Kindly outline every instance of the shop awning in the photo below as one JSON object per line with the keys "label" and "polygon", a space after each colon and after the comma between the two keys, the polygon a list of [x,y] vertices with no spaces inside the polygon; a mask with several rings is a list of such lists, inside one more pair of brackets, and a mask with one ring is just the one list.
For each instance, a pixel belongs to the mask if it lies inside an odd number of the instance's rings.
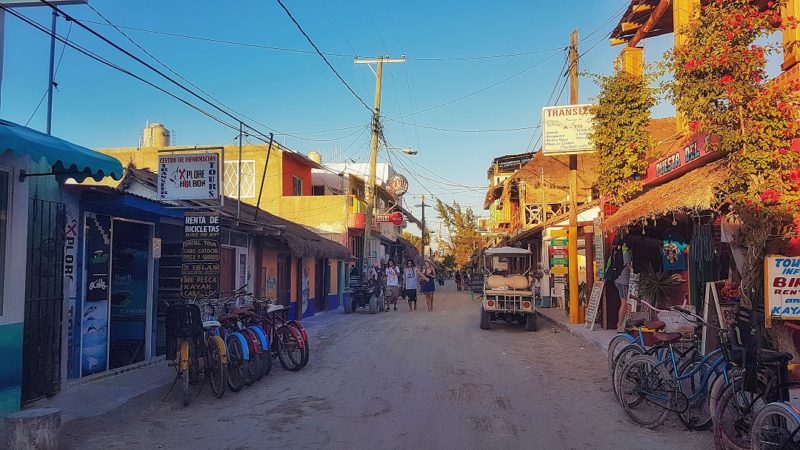
{"label": "shop awning", "polygon": [[80,182],[90,177],[98,181],[105,177],[110,176],[118,180],[123,176],[123,169],[121,164],[118,160],[95,151],[11,122],[0,120],[0,154],[9,151],[18,156],[30,155],[32,161],[37,162],[44,158],[52,167],[52,174],[61,180],[73,178]]}
{"label": "shop awning", "polygon": [[637,220],[661,216],[671,213],[707,210],[715,208],[718,202],[717,192],[719,185],[728,178],[728,170],[724,161],[717,161],[694,170],[678,178],[656,187],[646,192],[623,205],[618,211],[603,221],[602,228],[607,231],[612,231],[627,225]]}

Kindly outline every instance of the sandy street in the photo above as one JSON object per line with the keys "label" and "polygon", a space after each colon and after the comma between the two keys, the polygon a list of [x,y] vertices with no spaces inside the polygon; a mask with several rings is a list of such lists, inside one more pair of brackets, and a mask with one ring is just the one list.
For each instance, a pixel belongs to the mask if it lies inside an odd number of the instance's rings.
{"label": "sandy street", "polygon": [[674,420],[652,433],[630,424],[610,391],[605,355],[539,318],[540,331],[526,333],[520,325],[494,324],[492,331],[479,331],[479,303],[450,284],[436,295],[436,312],[424,312],[424,299],[415,313],[402,304],[399,311],[371,315],[365,312],[348,315],[338,312],[320,315],[306,322],[311,334],[312,352],[310,364],[298,374],[285,371],[278,364],[267,377],[238,393],[227,392],[221,400],[214,399],[207,388],[187,409],[181,406],[177,391],[162,403],[166,387],[142,396],[108,414],[65,424],[61,435],[65,448],[209,449],[282,448],[393,449],[487,449],[491,448],[592,449],[681,449],[711,448],[711,432],[688,432]]}

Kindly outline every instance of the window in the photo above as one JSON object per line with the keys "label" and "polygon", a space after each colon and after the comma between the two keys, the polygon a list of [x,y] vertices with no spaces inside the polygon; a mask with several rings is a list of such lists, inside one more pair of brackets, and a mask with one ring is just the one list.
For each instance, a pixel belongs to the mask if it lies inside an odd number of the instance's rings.
{"label": "window", "polygon": [[312,195],[317,196],[324,196],[325,194],[325,186],[319,185],[314,185],[316,186],[312,186]]}
{"label": "window", "polygon": [[[241,163],[241,198],[256,198],[256,191],[255,161],[251,160],[243,160]],[[239,194],[239,165],[240,161],[235,160],[233,161],[225,161],[224,180],[224,194],[227,196],[237,198]]]}
{"label": "window", "polygon": [[303,181],[300,177],[293,176],[292,183],[292,188],[293,196],[302,196],[303,194]]}
{"label": "window", "polygon": [[7,232],[8,224],[9,186],[9,173],[4,171],[0,171],[0,316],[3,316],[4,297],[3,297],[5,281],[4,280]]}

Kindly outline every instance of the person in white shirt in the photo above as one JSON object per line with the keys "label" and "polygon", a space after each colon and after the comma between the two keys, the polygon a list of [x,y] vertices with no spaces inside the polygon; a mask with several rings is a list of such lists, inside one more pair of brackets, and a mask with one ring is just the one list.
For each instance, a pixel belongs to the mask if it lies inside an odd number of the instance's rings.
{"label": "person in white shirt", "polygon": [[390,308],[393,306],[395,312],[397,310],[397,301],[400,289],[400,270],[395,265],[394,261],[390,259],[386,268],[385,274],[386,292],[386,299]]}
{"label": "person in white shirt", "polygon": [[410,259],[406,261],[406,266],[403,272],[403,282],[405,295],[408,300],[409,310],[416,310],[418,279],[418,274],[413,261]]}

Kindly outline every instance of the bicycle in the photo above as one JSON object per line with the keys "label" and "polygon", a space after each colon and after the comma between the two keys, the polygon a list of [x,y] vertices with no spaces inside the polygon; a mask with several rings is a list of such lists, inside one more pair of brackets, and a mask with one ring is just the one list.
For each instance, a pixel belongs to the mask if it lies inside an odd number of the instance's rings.
{"label": "bicycle", "polygon": [[[653,334],[661,345],[667,347],[667,357],[662,361],[657,360],[654,356],[646,354],[634,356],[622,372],[619,395],[624,411],[635,424],[647,428],[654,428],[663,423],[670,411],[676,412],[687,428],[697,430],[709,427],[712,419],[707,408],[707,392],[711,376],[720,371],[727,380],[728,365],[727,358],[720,348],[699,359],[694,358],[681,369],[675,345],[682,337],[681,333],[659,333]],[[709,324],[699,316],[681,307],[674,306],[669,309],[678,312],[709,328],[721,329]],[[652,417],[648,417],[648,405],[655,405]]]}
{"label": "bicycle", "polygon": [[[794,381],[789,381],[789,361],[793,358],[790,353],[759,349],[758,353],[760,370],[756,371],[763,376],[755,378],[759,382],[767,382],[763,393],[757,392],[755,397],[763,397],[765,405],[755,414],[750,431],[750,449],[800,449],[800,411],[796,405],[790,402],[789,386],[798,384]],[[784,324],[792,330],[793,338],[797,349],[796,333],[800,330],[800,326],[789,323]],[[763,375],[768,376],[765,381]]]}
{"label": "bicycle", "polygon": [[165,313],[166,317],[167,339],[167,357],[175,361],[170,364],[176,368],[176,378],[167,394],[167,397],[179,380],[181,383],[183,404],[187,407],[190,401],[190,390],[189,385],[195,383],[202,377],[207,378],[216,397],[221,398],[224,394],[224,373],[227,362],[225,346],[220,344],[220,337],[213,335],[215,324],[202,322],[200,309],[197,304],[177,303],[168,307]]}
{"label": "bicycle", "polygon": [[261,324],[267,335],[271,344],[270,349],[272,355],[277,357],[283,368],[290,371],[298,371],[307,365],[309,358],[307,339],[307,334],[304,327],[297,322],[288,320],[282,315],[287,311],[286,307],[269,302],[255,299],[254,304],[256,312],[261,318]]}

